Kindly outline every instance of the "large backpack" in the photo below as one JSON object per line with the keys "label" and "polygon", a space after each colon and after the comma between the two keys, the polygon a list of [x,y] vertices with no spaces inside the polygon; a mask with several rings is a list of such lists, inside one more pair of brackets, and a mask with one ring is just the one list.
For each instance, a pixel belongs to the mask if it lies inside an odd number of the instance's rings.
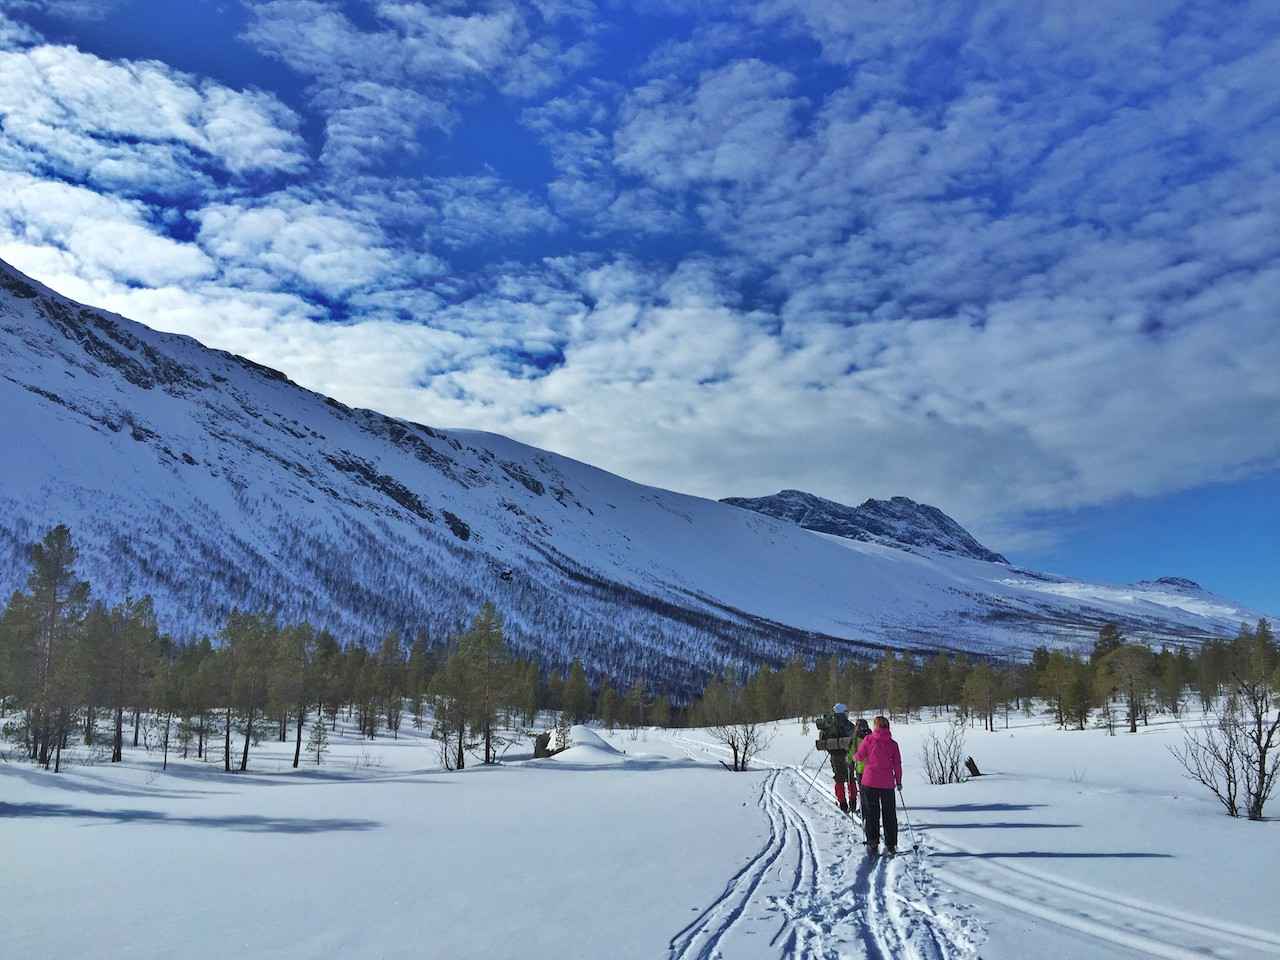
{"label": "large backpack", "polygon": [[847,714],[838,714],[832,713],[816,719],[815,725],[822,736],[814,742],[817,748],[832,751],[845,750],[850,745],[854,730],[853,724],[848,718]]}

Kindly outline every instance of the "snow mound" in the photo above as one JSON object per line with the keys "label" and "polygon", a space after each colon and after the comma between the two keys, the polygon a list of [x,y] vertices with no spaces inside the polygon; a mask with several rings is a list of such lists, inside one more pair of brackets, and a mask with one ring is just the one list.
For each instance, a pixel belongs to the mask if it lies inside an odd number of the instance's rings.
{"label": "snow mound", "polygon": [[575,763],[599,765],[614,765],[625,759],[625,755],[607,742],[588,726],[574,725],[570,731],[570,747],[556,755],[555,759]]}

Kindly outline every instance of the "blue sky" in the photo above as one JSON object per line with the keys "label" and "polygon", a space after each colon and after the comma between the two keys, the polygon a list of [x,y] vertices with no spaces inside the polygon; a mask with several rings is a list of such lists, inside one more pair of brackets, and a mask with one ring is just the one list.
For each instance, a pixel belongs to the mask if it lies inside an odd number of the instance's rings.
{"label": "blue sky", "polygon": [[988,3],[797,0],[554,0],[416,3],[403,0],[0,0],[0,257],[72,296],[272,365],[317,391],[431,424],[492,429],[650,483],[715,497],[802,488],[845,502],[901,494],[939,505],[1015,561],[1111,581],[1179,573],[1260,608],[1280,611],[1275,542],[1280,524],[1280,98],[1280,6],[1261,2]]}

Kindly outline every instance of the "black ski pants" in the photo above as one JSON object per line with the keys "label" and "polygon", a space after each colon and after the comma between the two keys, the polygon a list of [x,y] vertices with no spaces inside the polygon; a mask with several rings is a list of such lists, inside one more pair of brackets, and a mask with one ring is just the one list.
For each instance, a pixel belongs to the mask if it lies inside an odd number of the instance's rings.
{"label": "black ski pants", "polygon": [[893,789],[879,788],[863,786],[861,790],[862,804],[862,815],[864,823],[865,838],[868,845],[878,846],[881,835],[881,822],[883,822],[883,834],[885,846],[890,849],[896,850],[898,838],[898,829],[896,813],[896,797]]}

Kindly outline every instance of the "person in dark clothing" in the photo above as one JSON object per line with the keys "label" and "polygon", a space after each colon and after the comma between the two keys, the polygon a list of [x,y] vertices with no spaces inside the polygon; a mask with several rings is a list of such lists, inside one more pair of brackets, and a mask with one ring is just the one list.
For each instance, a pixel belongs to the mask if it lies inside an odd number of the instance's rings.
{"label": "person in dark clothing", "polygon": [[902,781],[901,754],[897,743],[891,738],[888,719],[878,715],[874,721],[874,732],[860,743],[854,758],[865,764],[861,777],[864,830],[868,853],[874,855],[878,852],[882,824],[886,852],[892,855],[896,853],[898,831],[897,826],[895,788],[900,788]]}
{"label": "person in dark clothing", "polygon": [[[847,757],[847,743],[842,743],[836,746],[827,747],[835,783],[834,789],[837,803],[843,813],[850,813],[850,802],[847,797],[856,790],[856,782],[851,782],[850,766]],[[833,714],[814,720],[823,741],[830,743],[849,740],[854,734],[854,727],[849,719],[846,704],[838,703],[833,706]]]}

